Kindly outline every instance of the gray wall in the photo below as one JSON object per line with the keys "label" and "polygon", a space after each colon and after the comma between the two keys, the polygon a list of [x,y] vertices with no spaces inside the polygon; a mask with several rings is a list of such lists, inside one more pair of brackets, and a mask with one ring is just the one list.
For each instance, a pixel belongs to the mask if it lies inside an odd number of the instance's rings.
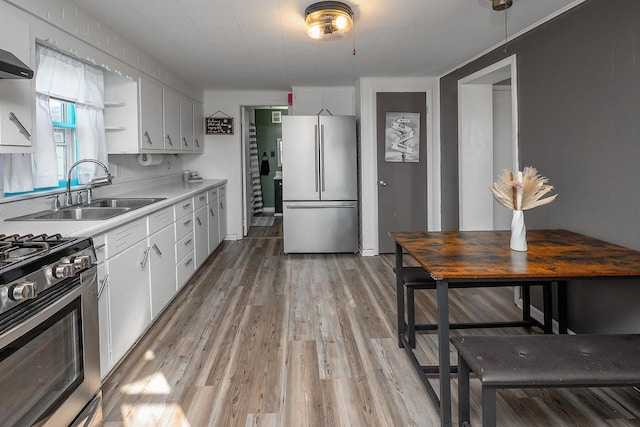
{"label": "gray wall", "polygon": [[[564,228],[636,249],[640,248],[640,127],[640,0],[589,0],[511,42],[506,56],[500,47],[441,79],[442,192],[442,229],[458,229],[457,162],[457,80],[512,54],[517,54],[521,166],[533,166],[550,179],[560,196],[553,204],[526,212],[527,228]],[[640,332],[640,282],[571,283],[569,287],[569,327],[578,332]],[[518,13],[516,2],[511,12]]]}

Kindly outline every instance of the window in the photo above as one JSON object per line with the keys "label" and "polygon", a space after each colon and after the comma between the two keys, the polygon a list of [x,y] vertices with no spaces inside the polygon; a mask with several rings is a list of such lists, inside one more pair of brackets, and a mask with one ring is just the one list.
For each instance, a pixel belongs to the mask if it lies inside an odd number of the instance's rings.
{"label": "window", "polygon": [[71,165],[77,160],[76,116],[75,111],[75,104],[57,99],[50,99],[50,107],[53,124],[53,135],[56,146],[56,150],[58,170],[58,180],[62,181],[66,181],[66,173]]}

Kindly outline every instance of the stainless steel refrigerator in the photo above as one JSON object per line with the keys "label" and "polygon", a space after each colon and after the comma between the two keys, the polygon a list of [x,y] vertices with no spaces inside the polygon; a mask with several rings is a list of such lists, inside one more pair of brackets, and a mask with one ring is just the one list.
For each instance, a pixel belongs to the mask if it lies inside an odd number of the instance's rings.
{"label": "stainless steel refrigerator", "polygon": [[358,212],[357,195],[356,122],[354,116],[294,116],[282,116],[283,221],[284,245],[284,253],[330,253],[347,252],[356,253],[358,249]]}

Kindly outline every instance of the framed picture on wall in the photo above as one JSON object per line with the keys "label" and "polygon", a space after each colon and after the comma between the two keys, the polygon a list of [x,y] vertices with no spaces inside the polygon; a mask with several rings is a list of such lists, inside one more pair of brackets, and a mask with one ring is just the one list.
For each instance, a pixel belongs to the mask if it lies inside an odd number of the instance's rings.
{"label": "framed picture on wall", "polygon": [[386,112],[385,135],[385,161],[390,162],[419,162],[419,157],[420,113],[406,113]]}
{"label": "framed picture on wall", "polygon": [[281,111],[272,111],[272,123],[282,123],[281,117]]}

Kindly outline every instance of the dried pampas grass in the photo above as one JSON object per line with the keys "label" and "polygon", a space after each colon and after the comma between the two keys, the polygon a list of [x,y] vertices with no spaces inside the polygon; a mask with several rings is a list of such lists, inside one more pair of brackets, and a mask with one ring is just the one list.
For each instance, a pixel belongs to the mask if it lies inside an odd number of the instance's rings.
{"label": "dried pampas grass", "polygon": [[557,194],[544,198],[542,198],[555,188],[547,184],[549,180],[545,177],[540,176],[535,168],[531,167],[525,167],[522,173],[515,174],[509,170],[504,170],[490,190],[496,200],[500,204],[509,209],[516,210],[526,210],[547,204],[553,201],[557,198]]}

